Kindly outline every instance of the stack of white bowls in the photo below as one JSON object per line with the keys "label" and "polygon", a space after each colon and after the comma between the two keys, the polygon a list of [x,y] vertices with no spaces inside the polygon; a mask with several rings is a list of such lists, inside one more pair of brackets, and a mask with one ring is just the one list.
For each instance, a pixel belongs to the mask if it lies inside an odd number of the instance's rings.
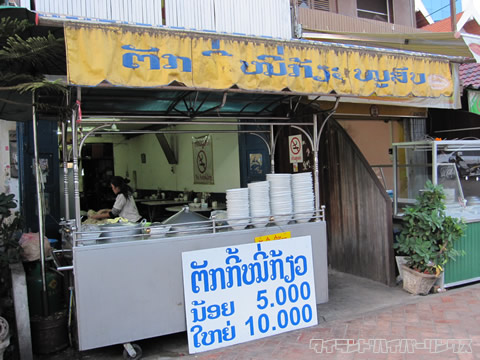
{"label": "stack of white bowls", "polygon": [[239,188],[235,189],[226,189],[226,204],[227,208],[228,224],[236,230],[240,230],[245,228],[249,222],[249,188]]}
{"label": "stack of white bowls", "polygon": [[255,227],[262,227],[266,226],[269,221],[270,213],[270,202],[269,185],[269,181],[261,181],[248,184],[250,203],[250,215],[253,219],[252,218],[252,222]]}
{"label": "stack of white bowls", "polygon": [[293,209],[291,179],[291,174],[284,174],[280,173],[278,174],[267,174],[267,179],[270,184],[270,200],[271,212],[275,219],[275,223],[280,226],[286,225],[292,218],[291,214]]}
{"label": "stack of white bowls", "polygon": [[292,175],[292,189],[293,201],[294,219],[299,223],[303,223],[309,221],[313,215],[314,209],[314,196],[313,189],[312,172],[306,172],[304,173],[297,173]]}

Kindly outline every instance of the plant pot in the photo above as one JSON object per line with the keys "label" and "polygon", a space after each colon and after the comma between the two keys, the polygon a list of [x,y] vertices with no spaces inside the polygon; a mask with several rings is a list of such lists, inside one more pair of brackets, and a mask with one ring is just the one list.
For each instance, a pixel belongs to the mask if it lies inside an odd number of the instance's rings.
{"label": "plant pot", "polygon": [[30,318],[32,341],[32,349],[35,354],[48,354],[59,351],[67,347],[69,343],[68,332],[68,322],[67,311],[64,310],[45,317],[36,315]]}
{"label": "plant pot", "polygon": [[436,281],[438,277],[434,275],[421,273],[414,270],[402,264],[403,274],[403,289],[408,292],[415,295],[427,295],[430,291]]}
{"label": "plant pot", "polygon": [[407,262],[408,257],[406,256],[395,256],[397,267],[399,274],[399,279],[402,280],[403,280],[403,270],[402,265],[406,264]]}

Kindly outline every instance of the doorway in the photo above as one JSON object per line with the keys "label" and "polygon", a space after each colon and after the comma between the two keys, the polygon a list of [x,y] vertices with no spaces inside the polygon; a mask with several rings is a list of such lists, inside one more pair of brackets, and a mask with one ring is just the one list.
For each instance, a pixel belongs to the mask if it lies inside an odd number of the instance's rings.
{"label": "doorway", "polygon": [[111,208],[115,199],[115,194],[111,191],[110,180],[114,173],[113,144],[109,143],[88,143],[83,146],[81,157],[83,172],[83,190],[84,194],[83,199],[84,200],[81,206],[83,210],[95,209],[96,210],[107,208]]}

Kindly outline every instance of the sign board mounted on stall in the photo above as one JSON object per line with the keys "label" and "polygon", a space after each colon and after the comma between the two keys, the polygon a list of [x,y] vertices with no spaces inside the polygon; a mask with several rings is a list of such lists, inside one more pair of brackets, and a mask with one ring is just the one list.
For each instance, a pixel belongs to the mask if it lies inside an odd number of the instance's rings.
{"label": "sign board mounted on stall", "polygon": [[289,146],[289,153],[290,163],[298,163],[303,162],[303,154],[302,141],[302,137],[303,136],[299,135],[288,136]]}
{"label": "sign board mounted on stall", "polygon": [[289,331],[316,325],[317,319],[312,253],[311,236],[303,236],[294,238],[186,252],[182,253],[183,276],[188,343],[190,353],[202,352],[278,334]]}
{"label": "sign board mounted on stall", "polygon": [[299,163],[303,163],[303,151],[302,136],[300,135],[292,135],[294,136],[289,136],[288,140],[289,144],[289,154],[290,162],[293,166],[293,170],[294,172],[298,172],[298,165]]}
{"label": "sign board mounted on stall", "polygon": [[194,184],[214,184],[213,152],[212,144],[212,140],[210,135],[207,135],[199,137],[192,137],[193,157],[193,164]]}

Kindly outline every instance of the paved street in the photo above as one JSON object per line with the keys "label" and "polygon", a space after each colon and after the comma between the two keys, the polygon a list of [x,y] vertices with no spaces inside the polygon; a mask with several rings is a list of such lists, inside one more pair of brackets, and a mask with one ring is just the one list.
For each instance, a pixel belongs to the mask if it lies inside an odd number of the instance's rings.
{"label": "paved street", "polygon": [[[306,329],[292,332],[261,340],[189,357],[203,360],[224,359],[398,359],[480,359],[480,283],[439,294],[416,298],[413,303],[395,306],[379,311],[371,312],[350,320],[335,320]],[[385,339],[375,342],[368,342],[369,339]],[[381,353],[382,347],[385,353]]]}
{"label": "paved street", "polygon": [[[365,279],[342,273],[331,271],[329,275],[329,302],[318,306],[319,325],[263,339],[194,355],[188,355],[186,333],[176,334],[138,341],[143,351],[143,360],[159,360],[177,358],[209,360],[220,359],[399,359],[480,359],[480,283],[425,296],[413,296],[402,290],[401,286],[390,287]],[[79,353],[70,348],[60,353],[37,357],[38,360],[91,359],[113,360],[122,358],[122,345],[116,345]],[[378,339],[374,344],[368,340]]]}

